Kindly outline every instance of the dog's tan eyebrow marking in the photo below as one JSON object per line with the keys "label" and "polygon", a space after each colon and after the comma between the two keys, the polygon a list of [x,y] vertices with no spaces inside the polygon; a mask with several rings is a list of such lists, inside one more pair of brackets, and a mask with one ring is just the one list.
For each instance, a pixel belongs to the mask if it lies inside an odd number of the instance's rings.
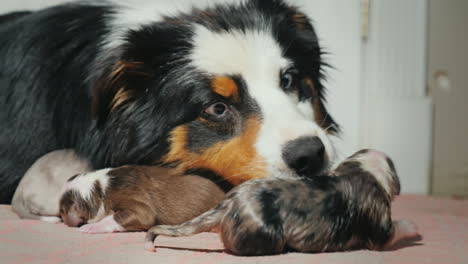
{"label": "dog's tan eyebrow marking", "polygon": [[214,92],[226,98],[231,98],[235,100],[239,99],[238,91],[238,87],[234,80],[232,78],[224,76],[220,76],[213,78],[211,82],[211,87]]}
{"label": "dog's tan eyebrow marking", "polygon": [[296,9],[290,9],[291,12],[295,12],[294,13],[291,17],[291,21],[296,25],[298,29],[302,30],[305,29],[308,23],[308,20],[305,14],[297,11]]}
{"label": "dog's tan eyebrow marking", "polygon": [[110,80],[109,85],[104,89],[115,89],[116,91],[110,105],[112,111],[121,106],[127,103],[133,96],[133,92],[124,85],[121,82],[125,75],[138,75],[143,77],[147,77],[147,74],[138,70],[143,66],[143,62],[139,62],[137,61],[133,62],[129,61],[118,61],[113,71],[110,75]]}

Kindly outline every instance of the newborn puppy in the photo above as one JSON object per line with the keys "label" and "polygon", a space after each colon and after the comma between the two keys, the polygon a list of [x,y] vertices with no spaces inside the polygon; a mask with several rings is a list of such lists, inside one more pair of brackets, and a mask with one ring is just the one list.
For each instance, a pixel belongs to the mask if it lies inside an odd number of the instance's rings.
{"label": "newborn puppy", "polygon": [[63,186],[68,178],[78,173],[83,173],[91,170],[91,166],[88,161],[77,156],[73,150],[57,150],[45,155],[40,158],[28,169],[18,186],[12,200],[12,208],[21,218],[38,219],[49,222],[60,222],[59,213],[59,201],[63,191]]}
{"label": "newborn puppy", "polygon": [[180,175],[174,169],[140,166],[125,166],[114,169],[104,169],[93,173],[78,175],[70,179],[66,186],[66,190],[60,201],[60,214],[65,223],[70,226],[81,226],[80,231],[86,233],[101,233],[125,231],[135,231],[146,230],[157,224],[179,224],[189,220],[216,206],[224,197],[224,193],[216,184],[209,180],[195,175]]}
{"label": "newborn puppy", "polygon": [[227,250],[236,255],[266,255],[282,253],[286,250],[306,252],[340,251],[360,248],[381,249],[405,237],[417,235],[416,228],[412,223],[406,221],[392,222],[391,215],[391,199],[400,192],[399,180],[391,160],[383,153],[371,150],[363,150],[348,158],[333,171],[321,176],[293,179],[267,178],[249,181],[233,189],[217,207],[188,222],[174,226],[156,226],[148,230],[146,248],[153,251],[156,235],[175,236],[185,236],[219,228],[221,238]]}

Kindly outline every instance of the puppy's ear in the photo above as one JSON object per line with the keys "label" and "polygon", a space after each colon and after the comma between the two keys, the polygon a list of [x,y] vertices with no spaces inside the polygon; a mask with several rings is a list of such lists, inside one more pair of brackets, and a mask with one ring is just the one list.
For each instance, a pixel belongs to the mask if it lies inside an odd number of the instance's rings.
{"label": "puppy's ear", "polygon": [[137,102],[147,96],[148,93],[158,88],[161,82],[171,69],[184,62],[181,58],[188,53],[189,41],[189,36],[193,33],[182,23],[178,23],[171,21],[151,24],[135,30],[129,31],[122,45],[116,51],[104,64],[102,73],[95,83],[93,101],[93,109],[94,117],[98,120],[98,125],[104,123],[109,117],[114,112],[124,111]]}

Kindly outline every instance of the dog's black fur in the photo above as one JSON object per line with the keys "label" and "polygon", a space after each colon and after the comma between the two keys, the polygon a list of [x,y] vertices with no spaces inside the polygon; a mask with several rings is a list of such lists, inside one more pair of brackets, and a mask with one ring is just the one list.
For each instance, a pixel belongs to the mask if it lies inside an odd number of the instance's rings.
{"label": "dog's black fur", "polygon": [[64,148],[78,148],[85,149],[85,145],[93,144],[88,138],[97,138],[99,133],[96,129],[91,115],[90,100],[91,85],[84,80],[88,74],[89,66],[97,55],[97,47],[106,28],[96,17],[104,15],[104,9],[100,7],[68,6],[61,6],[32,13],[15,13],[1,17],[0,36],[0,75],[1,81],[0,92],[0,124],[0,203],[9,202],[21,177],[25,171],[36,159],[51,151]]}

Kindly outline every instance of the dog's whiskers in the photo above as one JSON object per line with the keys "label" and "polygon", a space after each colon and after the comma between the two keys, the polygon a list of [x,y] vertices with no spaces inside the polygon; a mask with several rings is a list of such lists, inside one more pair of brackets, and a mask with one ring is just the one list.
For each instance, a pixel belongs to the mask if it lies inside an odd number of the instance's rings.
{"label": "dog's whiskers", "polygon": [[325,132],[328,132],[329,129],[336,127],[336,125],[334,124],[330,124],[326,129],[325,127]]}
{"label": "dog's whiskers", "polygon": [[[327,119],[328,118],[328,114],[327,112],[324,118],[323,118],[319,126],[322,127]],[[325,130],[326,132],[326,129]]]}

